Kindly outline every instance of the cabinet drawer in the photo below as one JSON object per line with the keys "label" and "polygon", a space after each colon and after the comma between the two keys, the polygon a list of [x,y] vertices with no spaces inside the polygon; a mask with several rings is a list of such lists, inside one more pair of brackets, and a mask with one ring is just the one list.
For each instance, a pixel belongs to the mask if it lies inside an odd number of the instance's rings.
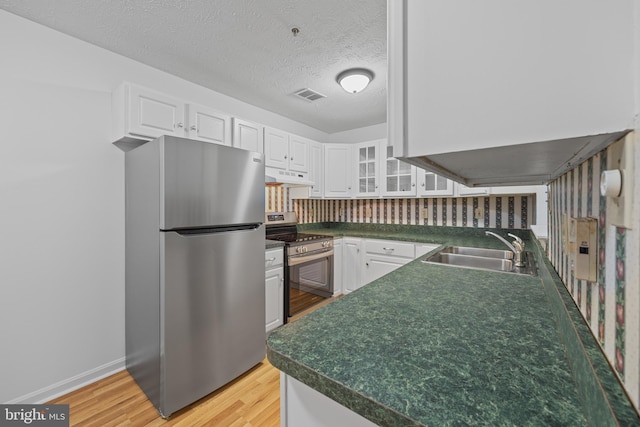
{"label": "cabinet drawer", "polygon": [[380,240],[371,240],[367,239],[365,243],[365,249],[366,253],[381,254],[391,256],[395,256],[415,259],[415,251],[414,244],[401,242]]}
{"label": "cabinet drawer", "polygon": [[283,248],[279,248],[275,249],[265,250],[265,268],[269,268],[283,264]]}

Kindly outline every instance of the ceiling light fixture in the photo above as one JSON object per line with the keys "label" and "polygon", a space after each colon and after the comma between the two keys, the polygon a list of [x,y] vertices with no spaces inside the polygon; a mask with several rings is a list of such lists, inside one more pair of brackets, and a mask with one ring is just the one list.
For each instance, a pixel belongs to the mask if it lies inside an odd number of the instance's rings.
{"label": "ceiling light fixture", "polygon": [[336,77],[336,80],[344,90],[350,93],[358,93],[365,89],[374,78],[374,74],[369,70],[361,68],[355,68],[353,69],[349,69],[342,72]]}

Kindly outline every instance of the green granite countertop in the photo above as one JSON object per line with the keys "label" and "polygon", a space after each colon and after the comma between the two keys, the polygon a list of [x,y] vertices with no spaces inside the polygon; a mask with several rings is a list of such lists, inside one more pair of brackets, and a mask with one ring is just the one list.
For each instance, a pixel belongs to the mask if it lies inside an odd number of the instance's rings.
{"label": "green granite countertop", "polygon": [[495,231],[509,240],[506,233],[512,233],[526,240],[531,238],[529,230],[509,229],[472,228],[429,226],[399,225],[386,225],[359,223],[315,223],[311,224],[299,225],[299,231],[303,233],[312,233],[323,234],[336,237],[352,237],[406,241],[420,243],[449,244],[502,249],[506,249],[505,245],[497,239],[483,234],[487,230]]}
{"label": "green granite countertop", "polygon": [[284,242],[275,240],[265,239],[265,249],[272,249],[280,247],[284,247]]}
{"label": "green granite countertop", "polygon": [[[386,426],[401,425],[546,425],[581,426],[587,424],[559,334],[540,278],[427,264],[416,260],[395,271],[273,332],[268,339],[267,353],[270,361],[277,368],[378,424]],[[345,227],[308,226],[305,231],[329,234],[472,246],[502,248],[502,243],[478,230],[431,227],[428,233],[419,233],[411,226],[387,226],[393,229],[374,228],[349,230]],[[529,232],[520,231],[521,237],[530,237]],[[511,230],[498,230],[502,235]]]}

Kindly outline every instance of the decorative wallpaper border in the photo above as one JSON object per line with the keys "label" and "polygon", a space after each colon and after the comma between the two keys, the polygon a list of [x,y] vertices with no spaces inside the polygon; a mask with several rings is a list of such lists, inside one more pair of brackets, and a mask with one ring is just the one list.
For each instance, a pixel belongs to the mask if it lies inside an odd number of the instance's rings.
{"label": "decorative wallpaper border", "polygon": [[[629,304],[637,309],[636,301],[640,300],[640,279],[637,265],[629,266],[629,260],[640,260],[640,251],[638,243],[639,233],[637,229],[626,229],[614,225],[607,212],[609,208],[606,197],[601,197],[599,191],[601,171],[614,166],[608,149],[599,153],[549,184],[549,234],[548,257],[591,330],[592,334],[601,347],[611,366],[624,385],[636,409],[640,409],[640,316],[628,309]],[[563,235],[566,231],[562,222],[572,217],[589,217],[598,219],[597,280],[593,282],[575,278],[572,269],[572,257],[565,249]],[[636,181],[634,185],[638,185],[638,169],[636,166]],[[631,133],[627,138],[636,138]],[[630,275],[630,267],[634,273]]]}
{"label": "decorative wallpaper border", "polygon": [[[529,219],[533,214],[534,204],[531,196],[490,196],[484,197],[437,198],[366,199],[328,200],[302,199],[292,201],[293,210],[297,213],[300,223],[324,222],[344,222],[386,224],[424,225],[437,226],[506,228],[524,229],[529,228]],[[478,219],[474,214],[480,206],[482,211]]]}

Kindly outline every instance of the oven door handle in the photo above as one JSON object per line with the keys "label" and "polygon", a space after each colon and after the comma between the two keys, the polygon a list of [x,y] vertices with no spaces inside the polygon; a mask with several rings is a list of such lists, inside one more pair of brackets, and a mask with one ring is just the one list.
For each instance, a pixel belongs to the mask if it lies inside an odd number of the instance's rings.
{"label": "oven door handle", "polygon": [[290,266],[294,266],[300,264],[334,255],[333,249],[321,252],[314,254],[306,254],[302,256],[298,257],[289,257],[288,264]]}

